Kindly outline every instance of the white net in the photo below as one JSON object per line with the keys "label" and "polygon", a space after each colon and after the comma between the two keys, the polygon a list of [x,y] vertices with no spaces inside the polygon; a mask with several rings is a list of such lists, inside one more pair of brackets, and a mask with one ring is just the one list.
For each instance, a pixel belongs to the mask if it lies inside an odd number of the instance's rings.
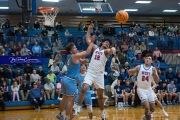
{"label": "white net", "polygon": [[54,21],[57,15],[58,11],[50,11],[52,12],[47,13],[49,12],[44,12],[42,13],[45,19],[44,24],[46,26],[54,27]]}
{"label": "white net", "polygon": [[95,5],[98,10],[98,11],[102,11],[101,5],[103,4],[100,2],[96,2]]}

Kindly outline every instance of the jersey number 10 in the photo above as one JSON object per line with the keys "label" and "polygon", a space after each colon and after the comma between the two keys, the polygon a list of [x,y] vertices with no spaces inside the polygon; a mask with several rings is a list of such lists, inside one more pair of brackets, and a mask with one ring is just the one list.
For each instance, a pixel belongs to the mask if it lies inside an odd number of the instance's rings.
{"label": "jersey number 10", "polygon": [[149,80],[149,76],[142,76],[142,81],[146,81],[144,80],[148,81]]}

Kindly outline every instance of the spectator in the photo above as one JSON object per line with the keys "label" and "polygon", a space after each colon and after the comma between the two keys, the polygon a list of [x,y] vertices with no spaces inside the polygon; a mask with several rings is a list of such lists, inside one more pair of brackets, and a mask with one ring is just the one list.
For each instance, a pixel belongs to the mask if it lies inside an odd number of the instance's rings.
{"label": "spectator", "polygon": [[56,75],[50,70],[48,73],[48,75],[46,77],[54,84],[56,84]]}
{"label": "spectator", "polygon": [[40,77],[37,73],[36,75],[36,70],[33,70],[33,72],[30,76],[30,85],[32,82],[36,82],[37,84],[38,80],[40,80]]}
{"label": "spectator", "polygon": [[68,38],[70,34],[67,28],[65,32],[65,37]]}
{"label": "spectator", "polygon": [[147,48],[148,46],[148,33],[146,32],[144,32],[142,36],[143,41],[145,44]]}
{"label": "spectator", "polygon": [[171,101],[172,101],[172,97],[174,97],[173,103],[174,105],[178,97],[178,94],[176,92],[176,87],[174,83],[174,80],[171,80],[170,84],[167,85],[167,90],[168,94],[169,98],[168,96],[169,100],[167,102],[168,104],[172,104]]}
{"label": "spectator", "polygon": [[125,73],[127,74],[129,69],[131,69],[131,67],[129,63],[128,62],[124,62],[126,63],[121,67],[124,69],[125,69]]}
{"label": "spectator", "polygon": [[0,80],[1,82],[0,83],[6,81],[7,79],[7,75],[3,68],[1,66],[0,69]]}
{"label": "spectator", "polygon": [[123,98],[123,102],[125,106],[125,102],[124,89],[122,85],[121,86],[121,81],[119,80],[117,80],[117,84],[118,85],[114,86],[115,100],[115,106],[118,107],[118,98]]}
{"label": "spectator", "polygon": [[128,49],[128,44],[127,46],[126,42],[123,42],[123,45],[121,45],[121,49],[123,49],[126,53]]}
{"label": "spectator", "polygon": [[146,47],[146,50],[142,51],[142,57],[143,59],[146,55],[147,54],[152,54],[152,53],[149,48],[150,47]]}
{"label": "spectator", "polygon": [[44,48],[43,49],[43,55],[46,57],[50,57],[51,53],[51,48],[46,41]]}
{"label": "spectator", "polygon": [[163,81],[163,84],[159,87],[161,95],[162,103],[164,105],[165,105],[164,98],[165,96],[167,101],[168,101],[168,97],[167,88],[167,82],[165,81]]}
{"label": "spectator", "polygon": [[6,29],[9,28],[10,28],[10,23],[9,19],[6,19],[5,23],[4,24]]}
{"label": "spectator", "polygon": [[141,42],[140,48],[142,52],[145,50],[146,50],[146,44],[145,46],[144,42]]}
{"label": "spectator", "polygon": [[70,34],[68,38],[68,43],[74,43],[74,38],[72,34]]}
{"label": "spectator", "polygon": [[[175,79],[175,75],[172,71],[172,68],[169,68],[168,72],[166,72],[166,77],[168,85],[172,79],[173,81]],[[174,81],[175,84],[178,82]]]}
{"label": "spectator", "polygon": [[5,111],[5,103],[2,95],[0,93],[0,106],[2,107],[2,111]]}
{"label": "spectator", "polygon": [[66,64],[65,63],[62,69],[62,72],[63,74],[66,73],[68,64],[69,64],[68,61],[67,59]]}
{"label": "spectator", "polygon": [[22,100],[23,101],[27,101],[29,96],[30,90],[29,86],[26,81],[27,80],[23,80],[23,83],[20,87],[20,92]]}
{"label": "spectator", "polygon": [[128,52],[127,50],[127,60],[131,63],[132,63],[137,60],[136,59],[135,53],[132,48],[129,48]]}
{"label": "spectator", "polygon": [[130,84],[130,80],[126,80],[126,84],[124,86],[125,100],[125,106],[128,107],[129,106],[128,103],[128,98],[132,97],[131,98],[132,100],[132,104],[130,105],[134,106],[135,93],[134,95],[133,90],[133,88]]}
{"label": "spectator", "polygon": [[62,58],[60,50],[56,55],[55,57],[55,61],[59,67],[59,68],[61,71],[64,64],[62,61]]}
{"label": "spectator", "polygon": [[34,25],[34,29],[39,29],[40,28],[40,24],[39,24],[38,20],[35,20]]}
{"label": "spectator", "polygon": [[141,42],[139,37],[135,31],[133,38],[133,41],[134,39],[135,43],[139,43],[140,45],[140,41]]}
{"label": "spectator", "polygon": [[164,81],[165,83],[166,77],[165,70],[163,68],[159,74],[158,73],[160,81],[159,82],[159,86],[161,86]]}
{"label": "spectator", "polygon": [[125,85],[125,82],[127,78],[127,74],[125,73],[125,69],[121,69],[121,73],[120,76],[122,79],[121,84],[124,85]]}
{"label": "spectator", "polygon": [[44,87],[47,97],[47,99],[50,100],[50,95],[51,97],[52,101],[54,98],[54,87],[55,89],[54,84],[53,85],[49,79],[47,79],[46,84],[45,83]]}
{"label": "spectator", "polygon": [[14,82],[16,81],[15,76],[16,78],[15,73],[9,66],[8,71],[6,77],[7,75],[7,85],[9,86]]}
{"label": "spectator", "polygon": [[51,70],[56,76],[59,72],[60,71],[58,66],[57,66],[56,62],[53,62],[53,65],[51,66]]}
{"label": "spectator", "polygon": [[17,80],[20,85],[22,84],[22,76],[21,69],[19,68],[17,68],[17,70],[15,74],[16,82]]}
{"label": "spectator", "polygon": [[6,49],[1,49],[0,56],[7,56],[7,54],[5,50]]}
{"label": "spectator", "polygon": [[61,83],[61,81],[64,76],[61,70],[58,75],[56,77],[56,83]]}
{"label": "spectator", "polygon": [[16,96],[17,98],[17,100],[20,101],[19,96],[19,86],[17,82],[15,81],[11,87],[13,97],[13,101],[15,101]]}
{"label": "spectator", "polygon": [[136,24],[134,28],[133,29],[135,33],[136,31],[137,35],[141,36],[139,35],[143,34],[141,33],[141,29],[140,25]]}
{"label": "spectator", "polygon": [[43,95],[40,89],[38,88],[37,87],[37,83],[33,83],[33,89],[30,90],[30,100],[31,104],[35,107],[33,108],[40,110],[40,108],[44,102],[43,97]]}
{"label": "spectator", "polygon": [[27,56],[28,55],[28,51],[29,51],[24,43],[22,50],[21,48],[20,53],[20,55],[23,56]]}
{"label": "spectator", "polygon": [[172,29],[171,28],[167,34],[168,38],[168,49],[171,49],[172,51],[174,44],[174,39],[175,35]]}
{"label": "spectator", "polygon": [[116,80],[119,75],[119,71],[117,70],[119,70],[117,65],[117,67],[113,66],[111,67],[111,71],[107,71],[109,72],[107,78],[108,76],[108,80],[111,85],[115,80]]}
{"label": "spectator", "polygon": [[41,47],[38,45],[38,42],[35,42],[35,44],[32,48],[33,55],[38,56],[40,56],[42,51]]}
{"label": "spectator", "polygon": [[160,61],[161,63],[162,59],[162,53],[161,53],[159,49],[158,51],[158,47],[155,47],[155,50],[153,52],[153,56],[157,58],[159,62]]}
{"label": "spectator", "polygon": [[30,64],[26,64],[24,68],[24,74],[28,75],[27,76],[27,78],[30,78],[30,76],[33,72],[33,68]]}
{"label": "spectator", "polygon": [[152,27],[151,27],[149,31],[148,32],[149,38],[150,40],[154,40],[155,38],[155,34]]}
{"label": "spectator", "polygon": [[4,35],[3,31],[2,30],[1,28],[0,30],[0,42],[3,46],[5,44]]}
{"label": "spectator", "polygon": [[29,41],[27,41],[26,46],[26,47],[28,50],[32,50],[32,47]]}
{"label": "spectator", "polygon": [[46,76],[46,75],[42,67],[43,66],[39,66],[39,68],[37,72],[37,73],[40,77],[40,79],[39,80],[43,82],[41,83],[44,83],[44,79]]}
{"label": "spectator", "polygon": [[[6,52],[7,55],[9,55],[11,49],[10,49],[8,44],[4,44],[4,48]],[[0,39],[1,39],[1,38],[0,37]]]}
{"label": "spectator", "polygon": [[41,33],[42,36],[44,37],[48,36],[48,32],[45,27],[44,27]]}
{"label": "spectator", "polygon": [[[111,66],[110,64],[111,67],[115,65],[113,64],[117,64],[120,69],[121,64],[119,60],[117,55],[119,54],[117,52],[114,56],[113,54],[113,57],[111,61]],[[118,71],[119,71],[119,70],[118,69]]]}
{"label": "spectator", "polygon": [[142,56],[142,50],[141,52],[140,47],[137,47],[135,50],[135,55],[138,60],[141,60]]}
{"label": "spectator", "polygon": [[56,43],[53,43],[52,50],[54,56],[58,51],[58,48]]}
{"label": "spectator", "polygon": [[9,91],[8,87],[5,81],[3,81],[2,84],[1,88],[0,86],[1,92],[0,94],[3,96],[4,101],[10,101],[11,99],[11,95]]}
{"label": "spectator", "polygon": [[51,55],[51,56],[48,63],[48,67],[50,68],[53,64],[55,60],[54,59],[54,55]]}
{"label": "spectator", "polygon": [[11,47],[10,55],[15,56],[15,54],[17,50],[16,45],[13,45],[12,49]]}
{"label": "spectator", "polygon": [[176,75],[177,83],[178,84],[180,84],[180,67],[177,71]]}
{"label": "spectator", "polygon": [[158,70],[160,66],[160,63],[156,57],[155,57],[153,62],[152,65],[154,67]]}
{"label": "spectator", "polygon": [[57,42],[58,40],[58,32],[56,31],[55,30],[51,37],[51,43]]}

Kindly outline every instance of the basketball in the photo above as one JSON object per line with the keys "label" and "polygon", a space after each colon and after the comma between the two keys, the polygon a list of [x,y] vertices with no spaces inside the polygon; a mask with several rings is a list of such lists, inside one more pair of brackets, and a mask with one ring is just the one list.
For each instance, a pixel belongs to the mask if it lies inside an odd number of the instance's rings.
{"label": "basketball", "polygon": [[53,109],[55,108],[55,104],[51,104],[50,108],[51,106],[51,109]]}
{"label": "basketball", "polygon": [[120,23],[125,23],[129,18],[129,16],[127,12],[123,10],[119,10],[116,14],[116,20]]}

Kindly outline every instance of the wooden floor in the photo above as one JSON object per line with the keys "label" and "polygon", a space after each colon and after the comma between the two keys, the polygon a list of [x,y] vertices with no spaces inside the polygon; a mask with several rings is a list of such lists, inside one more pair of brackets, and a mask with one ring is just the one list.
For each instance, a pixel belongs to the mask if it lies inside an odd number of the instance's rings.
{"label": "wooden floor", "polygon": [[[58,114],[58,110],[57,108],[55,109],[42,109],[39,112],[34,110],[16,110],[4,111],[0,111],[0,120],[57,120],[56,118],[57,112]],[[121,108],[119,109],[112,106],[111,106],[105,109],[105,111],[106,115],[108,120],[141,120],[141,116],[143,115],[144,111],[145,110],[141,107],[135,108],[128,107],[130,108]],[[159,108],[156,108],[156,110],[154,113],[154,118],[151,120],[180,120],[180,105],[172,105],[174,106],[169,106],[165,107],[165,109],[169,115],[170,116],[166,118],[161,112]],[[87,111],[84,107],[79,116],[74,117],[74,120],[88,120],[87,117]],[[98,107],[95,107],[93,108],[94,114],[93,120],[101,120],[99,115],[100,112]]]}

